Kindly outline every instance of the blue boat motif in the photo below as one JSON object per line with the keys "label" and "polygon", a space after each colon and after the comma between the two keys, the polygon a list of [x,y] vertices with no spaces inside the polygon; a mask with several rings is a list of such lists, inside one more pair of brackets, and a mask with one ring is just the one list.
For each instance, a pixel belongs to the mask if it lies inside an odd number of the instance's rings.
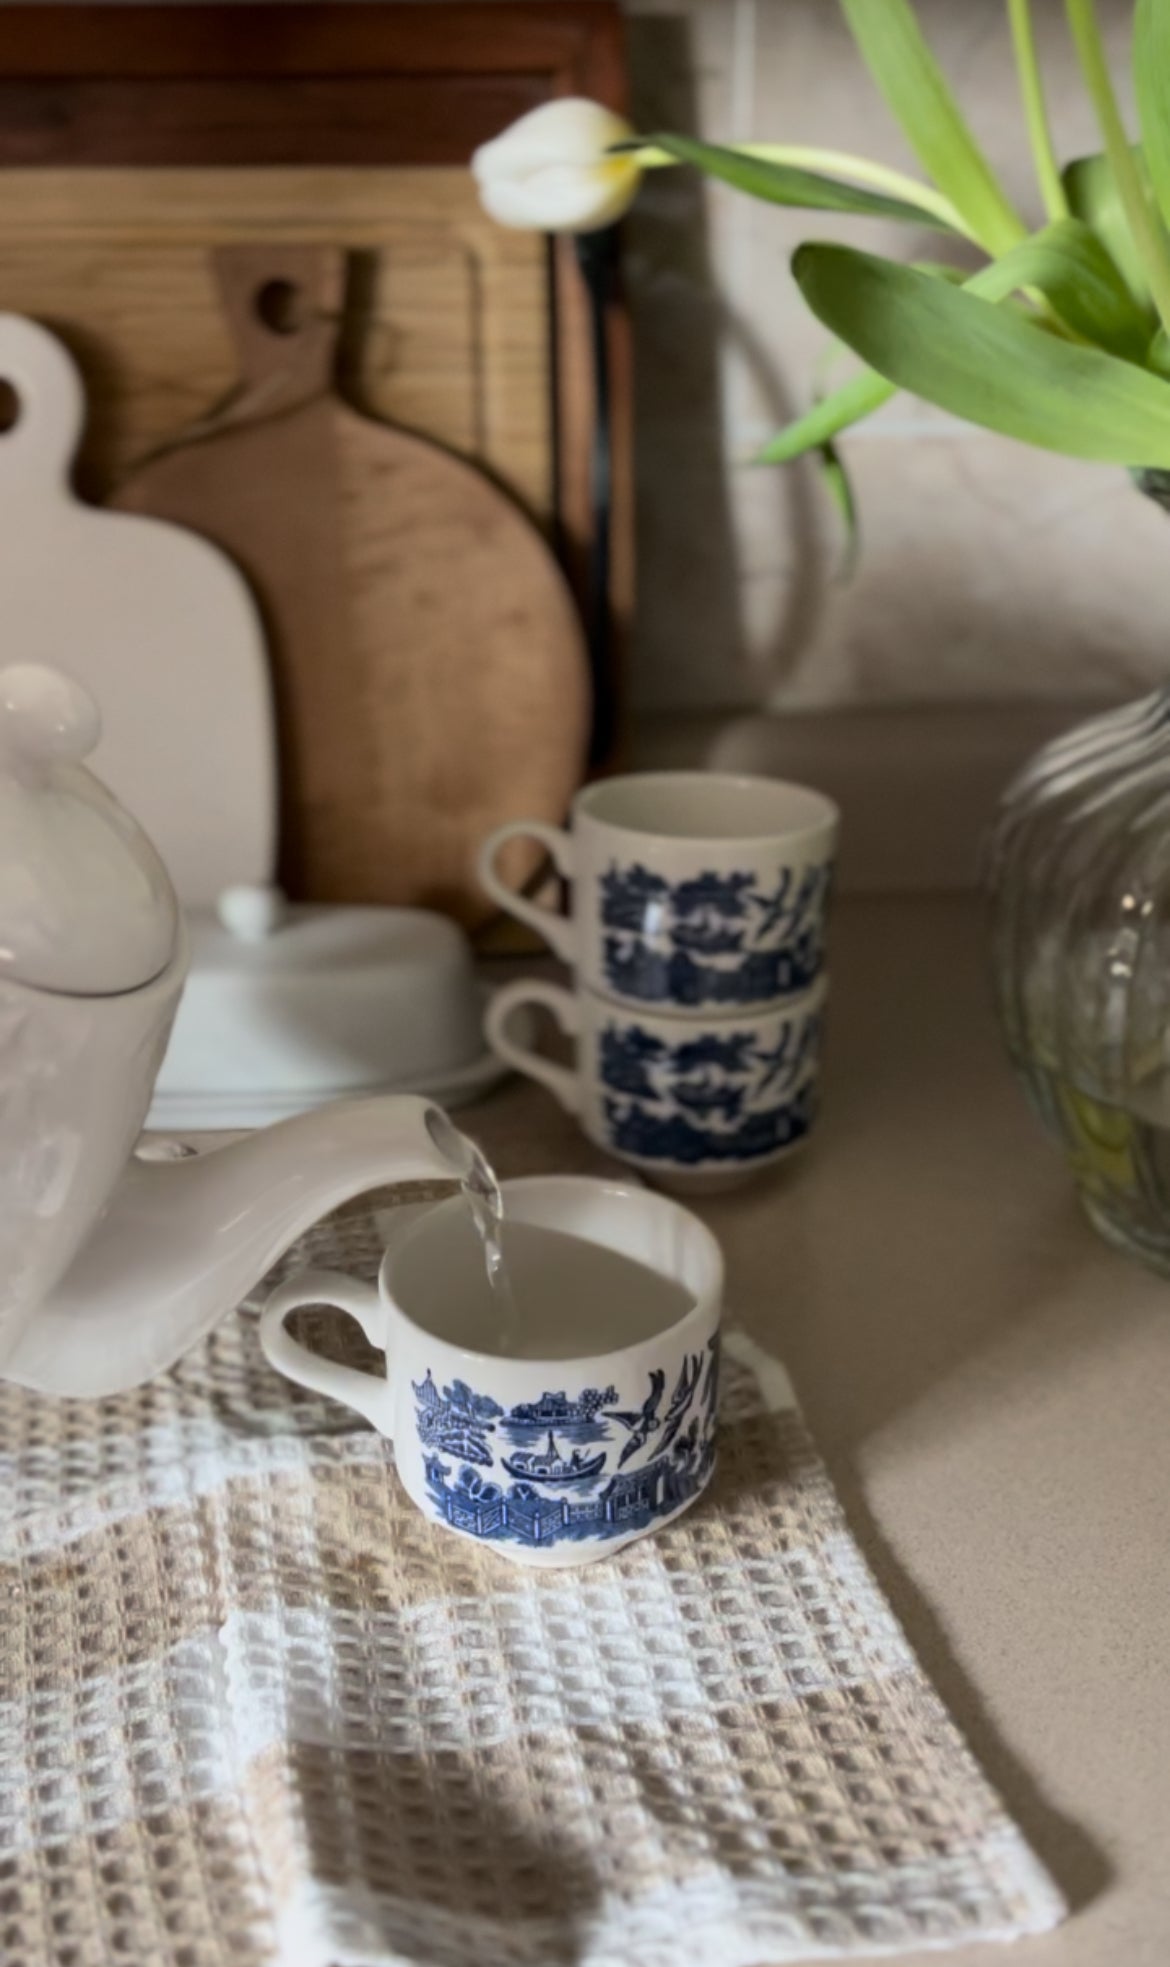
{"label": "blue boat motif", "polygon": [[684,1166],[751,1161],[790,1147],[807,1133],[816,1112],[815,1065],[822,1019],[819,1010],[791,1018],[774,1047],[761,1046],[755,1030],[704,1033],[675,1045],[635,1024],[610,1020],[599,1037],[599,1076],[604,1089],[603,1110],[612,1146],[620,1152],[645,1160],[664,1160]]}
{"label": "blue boat motif", "polygon": [[557,1445],[554,1434],[549,1430],[546,1449],[517,1450],[511,1456],[501,1457],[503,1468],[517,1479],[555,1485],[591,1480],[605,1467],[606,1455],[604,1451],[594,1456],[584,1456],[579,1448],[566,1457]]}
{"label": "blue boat motif", "polygon": [[[503,1459],[503,1469],[519,1477],[507,1485],[488,1479],[465,1461],[456,1473],[436,1450],[423,1460],[429,1492],[448,1524],[486,1541],[517,1541],[531,1546],[624,1536],[678,1510],[704,1488],[714,1465],[718,1393],[718,1335],[704,1349],[685,1358],[665,1413],[661,1411],[667,1375],[658,1368],[650,1374],[650,1391],[640,1409],[614,1410],[608,1417],[629,1435],[617,1470],[587,1494],[545,1494],[549,1484],[587,1485],[589,1478],[577,1450],[578,1469],[573,1477],[548,1470],[566,1464],[551,1435],[544,1456],[533,1452],[517,1471],[518,1455]],[[654,1453],[640,1467],[628,1468],[620,1464],[654,1440]],[[509,1421],[565,1396],[544,1395],[541,1402],[511,1409]],[[607,1455],[589,1457],[601,1478]],[[602,1399],[616,1397],[611,1387]]]}
{"label": "blue boat motif", "polygon": [[751,871],[705,872],[674,884],[638,863],[622,867],[615,860],[600,879],[603,965],[608,987],[620,996],[649,1004],[668,1004],[690,1008],[744,1005],[805,991],[824,967],[823,933],[832,875],[831,863],[778,871],[775,887],[760,889]]}

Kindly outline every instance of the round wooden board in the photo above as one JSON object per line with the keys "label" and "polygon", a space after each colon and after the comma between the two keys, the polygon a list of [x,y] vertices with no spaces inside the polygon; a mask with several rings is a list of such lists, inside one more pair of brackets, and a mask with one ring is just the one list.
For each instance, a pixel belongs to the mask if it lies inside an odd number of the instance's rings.
{"label": "round wooden board", "polygon": [[[295,896],[309,900],[413,904],[440,908],[474,929],[494,912],[474,878],[475,852],[486,831],[512,817],[562,819],[585,766],[590,708],[586,650],[572,596],[544,539],[511,499],[474,468],[426,440],[357,414],[331,391],[339,256],[313,248],[239,247],[216,256],[221,285],[240,353],[244,388],[235,405],[196,441],[183,442],[144,467],[117,495],[118,507],[176,520],[211,538],[234,557],[259,599],[269,639],[280,737],[283,880]],[[290,335],[269,330],[256,312],[255,299],[280,281],[312,299],[305,326]],[[540,855],[520,842],[504,873],[518,884],[530,874]]]}
{"label": "round wooden board", "polygon": [[[484,476],[422,440],[372,424],[341,407],[335,416],[343,562],[348,598],[348,658],[355,746],[361,745],[370,805],[330,878],[354,880],[386,900],[419,899],[468,919],[483,920],[493,911],[474,883],[474,854],[483,837],[506,817],[563,819],[584,767],[589,727],[588,671],[581,629],[570,592],[539,533]],[[540,852],[523,844],[506,877],[520,882],[532,871]],[[351,812],[352,786],[342,804]]]}

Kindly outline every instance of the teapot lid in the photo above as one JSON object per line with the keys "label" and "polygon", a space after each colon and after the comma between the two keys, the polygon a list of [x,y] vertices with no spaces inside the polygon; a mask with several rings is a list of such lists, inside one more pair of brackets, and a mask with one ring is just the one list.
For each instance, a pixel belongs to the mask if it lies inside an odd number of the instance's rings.
{"label": "teapot lid", "polygon": [[98,743],[102,723],[96,703],[82,686],[51,667],[28,663],[0,669],[0,979],[74,995],[108,995],[132,990],[154,979],[170,962],[178,935],[178,904],[165,868],[143,830],[99,781],[80,762]]}

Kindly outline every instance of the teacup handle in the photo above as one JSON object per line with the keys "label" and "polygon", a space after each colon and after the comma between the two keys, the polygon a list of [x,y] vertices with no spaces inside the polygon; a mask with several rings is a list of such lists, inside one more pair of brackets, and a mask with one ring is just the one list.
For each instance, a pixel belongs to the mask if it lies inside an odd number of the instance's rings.
{"label": "teacup handle", "polygon": [[270,1363],[293,1382],[337,1399],[362,1414],[387,1438],[392,1434],[392,1394],[386,1379],[318,1356],[290,1335],[284,1321],[292,1310],[308,1305],[331,1305],[354,1317],[371,1345],[386,1350],[386,1313],[376,1287],[331,1270],[307,1270],[299,1273],[271,1293],[260,1318],[259,1333],[261,1346]]}
{"label": "teacup handle", "polygon": [[509,1035],[507,1027],[513,1011],[523,1006],[540,1004],[551,1010],[562,1032],[575,1037],[580,1031],[580,1015],[578,1001],[572,993],[560,986],[536,980],[521,980],[505,986],[493,995],[485,1020],[485,1033],[491,1049],[518,1071],[547,1086],[565,1110],[574,1116],[580,1112],[580,1086],[577,1072],[556,1063],[521,1045]]}
{"label": "teacup handle", "polygon": [[504,910],[538,932],[565,964],[574,964],[577,951],[577,935],[573,919],[533,903],[504,884],[495,870],[495,861],[500,848],[513,838],[536,838],[546,847],[562,877],[571,881],[574,871],[573,839],[566,831],[537,820],[521,820],[499,826],[483,841],[478,856],[478,874],[484,889]]}

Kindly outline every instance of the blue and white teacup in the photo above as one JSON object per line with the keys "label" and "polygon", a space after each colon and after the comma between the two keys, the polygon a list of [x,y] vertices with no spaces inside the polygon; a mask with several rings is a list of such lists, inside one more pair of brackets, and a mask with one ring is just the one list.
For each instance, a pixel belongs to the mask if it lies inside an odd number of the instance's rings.
{"label": "blue and white teacup", "polygon": [[[669,1523],[702,1494],[714,1468],[723,1269],[720,1248],[709,1230],[681,1205],[639,1187],[589,1178],[542,1177],[503,1183],[505,1256],[514,1267],[527,1239],[542,1241],[550,1288],[527,1294],[522,1347],[490,1346],[476,1329],[483,1305],[469,1285],[476,1262],[482,1288],[483,1258],[463,1197],[398,1213],[375,1287],[337,1272],[307,1270],[276,1289],[261,1315],[260,1340],[269,1361],[289,1378],[350,1405],[393,1442],[397,1471],[409,1496],[431,1522],[482,1544],[519,1565],[547,1567],[588,1564]],[[316,1304],[335,1306],[354,1317],[371,1343],[386,1354],[384,1370],[368,1373],[312,1353],[285,1328],[293,1309]],[[630,1261],[650,1303],[650,1318],[636,1288],[628,1318],[592,1292],[590,1258],[600,1251]]]}
{"label": "blue and white teacup", "polygon": [[[576,796],[568,832],[537,821],[518,821],[495,830],[484,843],[478,860],[481,884],[503,908],[541,934],[585,988],[629,1005],[697,1015],[747,1012],[810,989],[824,968],[825,923],[840,814],[832,802],[814,789],[767,778],[707,772],[660,772],[616,777],[591,785]],[[521,836],[538,838],[572,888],[571,914],[564,916],[530,902],[507,886],[496,873],[496,856],[507,841]]]}
{"label": "blue and white teacup", "polygon": [[[664,1016],[631,1011],[584,989],[573,991],[539,980],[522,980],[501,988],[489,1005],[484,1028],[493,1051],[521,1072],[545,1085],[595,1143],[650,1175],[681,1187],[726,1187],[790,1154],[806,1137],[816,1117],[825,983],[818,984],[804,999],[750,1015],[716,1018]],[[527,1047],[514,1033],[513,1014],[535,1005],[544,1006],[576,1044],[576,1063],[569,1068]]]}

